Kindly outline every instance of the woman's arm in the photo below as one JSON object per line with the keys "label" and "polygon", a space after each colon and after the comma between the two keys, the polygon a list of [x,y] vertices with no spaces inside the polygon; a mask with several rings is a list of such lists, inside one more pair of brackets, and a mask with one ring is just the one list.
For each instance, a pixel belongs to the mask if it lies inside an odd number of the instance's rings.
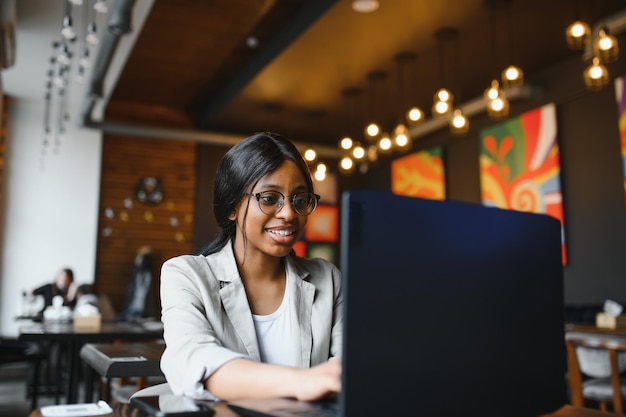
{"label": "woman's arm", "polygon": [[213,373],[205,382],[205,388],[222,400],[229,401],[245,398],[291,397],[303,401],[312,401],[320,399],[328,394],[340,392],[341,386],[341,361],[337,359],[332,359],[315,367],[303,369],[260,363],[240,358],[228,362]]}

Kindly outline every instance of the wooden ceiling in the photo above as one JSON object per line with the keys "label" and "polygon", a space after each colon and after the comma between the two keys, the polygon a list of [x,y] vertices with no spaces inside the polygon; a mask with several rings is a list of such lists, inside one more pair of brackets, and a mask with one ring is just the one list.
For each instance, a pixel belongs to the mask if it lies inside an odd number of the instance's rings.
{"label": "wooden ceiling", "polygon": [[[247,135],[255,131],[270,130],[286,134],[298,141],[334,146],[345,133],[358,134],[368,118],[375,117],[389,130],[395,124],[406,103],[415,103],[429,110],[433,92],[445,83],[464,101],[479,96],[501,69],[512,62],[522,67],[528,78],[560,62],[583,55],[567,48],[564,31],[577,15],[592,25],[626,7],[625,0],[580,1],[562,0],[381,0],[379,10],[370,14],[360,14],[353,11],[349,0],[156,0],[109,101],[106,113],[106,121]],[[460,34],[455,42],[438,43],[433,34],[442,27],[454,27]],[[393,58],[402,51],[416,53],[416,60],[401,64]],[[373,81],[367,75],[375,71],[384,72],[385,77]],[[342,92],[349,88],[361,93],[348,99]],[[251,37],[258,41],[257,47],[249,47]],[[499,4],[493,11],[486,4]]]}

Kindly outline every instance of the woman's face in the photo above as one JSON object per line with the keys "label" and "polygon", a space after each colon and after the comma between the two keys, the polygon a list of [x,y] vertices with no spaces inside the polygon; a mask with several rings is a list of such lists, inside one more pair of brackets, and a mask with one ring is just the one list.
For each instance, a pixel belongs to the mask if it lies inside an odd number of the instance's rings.
{"label": "woman's face", "polygon": [[65,272],[61,271],[58,275],[56,281],[56,286],[60,289],[64,289],[69,286],[70,282],[69,278]]}
{"label": "woman's face", "polygon": [[[250,187],[247,192],[253,194],[269,191],[277,191],[286,196],[283,207],[277,213],[267,214],[262,211],[255,196],[244,196],[234,212],[229,218],[236,221],[236,228],[235,251],[240,259],[244,256],[243,249],[247,250],[246,257],[259,255],[277,257],[284,257],[291,251],[293,246],[302,234],[307,221],[307,216],[296,213],[288,200],[294,194],[310,191],[303,175],[295,163],[286,160],[275,170],[262,177],[254,187]],[[247,245],[244,246],[244,228]]]}

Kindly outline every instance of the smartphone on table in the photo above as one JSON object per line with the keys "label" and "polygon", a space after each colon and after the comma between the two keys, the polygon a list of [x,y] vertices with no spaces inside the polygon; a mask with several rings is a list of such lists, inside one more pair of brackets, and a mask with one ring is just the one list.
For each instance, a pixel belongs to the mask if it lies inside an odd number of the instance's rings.
{"label": "smartphone on table", "polygon": [[157,417],[209,417],[214,415],[213,403],[209,401],[199,400],[180,395],[166,394],[156,396],[136,397],[130,398],[130,405],[138,409],[147,415]]}

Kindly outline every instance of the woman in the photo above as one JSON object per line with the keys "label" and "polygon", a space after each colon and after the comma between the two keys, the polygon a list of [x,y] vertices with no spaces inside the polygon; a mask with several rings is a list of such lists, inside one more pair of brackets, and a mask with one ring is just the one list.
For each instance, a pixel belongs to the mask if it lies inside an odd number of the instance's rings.
{"label": "woman", "polygon": [[44,306],[40,314],[49,306],[52,306],[54,296],[62,296],[63,300],[63,305],[73,307],[75,302],[75,295],[77,286],[74,282],[74,277],[73,270],[69,268],[62,268],[57,274],[54,282],[45,284],[37,288],[24,291],[24,295],[42,295],[44,299]]}
{"label": "woman", "polygon": [[316,208],[320,196],[313,194],[313,185],[307,165],[291,141],[274,133],[260,133],[244,139],[227,152],[218,166],[214,186],[214,213],[221,233],[200,256],[181,256],[168,261],[162,266],[161,285],[162,317],[166,347],[161,366],[174,393],[203,398],[230,400],[242,398],[293,397],[302,400],[315,400],[340,390],[341,363],[338,359],[341,353],[342,321],[341,275],[336,267],[321,259],[305,259],[295,256],[292,247],[302,234],[308,217]]}

